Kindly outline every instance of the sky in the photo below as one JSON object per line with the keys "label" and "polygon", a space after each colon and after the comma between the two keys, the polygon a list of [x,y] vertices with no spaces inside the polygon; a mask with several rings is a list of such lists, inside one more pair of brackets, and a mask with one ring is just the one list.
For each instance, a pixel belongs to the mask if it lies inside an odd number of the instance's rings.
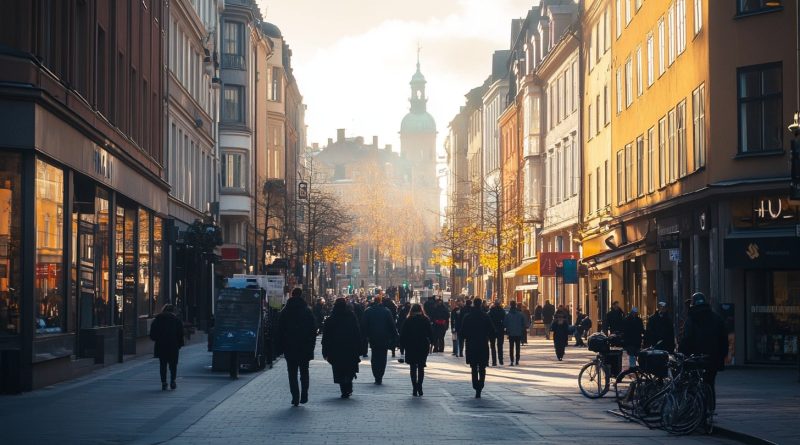
{"label": "sky", "polygon": [[378,135],[380,145],[390,144],[399,152],[399,129],[402,118],[408,112],[410,91],[409,82],[416,69],[417,45],[421,46],[421,69],[427,80],[428,110],[437,122],[437,149],[441,153],[448,125],[465,101],[464,95],[472,88],[481,84],[490,73],[492,52],[509,47],[511,19],[524,17],[536,0],[258,0],[266,20],[278,26],[292,50],[292,66],[307,108],[308,144],[317,142],[324,146],[328,138],[336,138],[336,128],[346,128],[348,137],[362,136],[368,141]]}

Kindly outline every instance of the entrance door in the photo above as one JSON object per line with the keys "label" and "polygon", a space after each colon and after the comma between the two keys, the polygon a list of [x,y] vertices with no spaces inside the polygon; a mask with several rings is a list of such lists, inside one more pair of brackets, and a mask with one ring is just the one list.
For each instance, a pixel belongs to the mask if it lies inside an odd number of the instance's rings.
{"label": "entrance door", "polygon": [[[94,324],[93,315],[93,306],[96,294],[95,245],[95,224],[83,220],[79,220],[77,236],[78,262],[77,281],[76,285],[78,298],[77,304],[78,330],[92,328]],[[83,335],[78,335],[78,350],[80,356],[90,356],[93,345],[82,344]]]}

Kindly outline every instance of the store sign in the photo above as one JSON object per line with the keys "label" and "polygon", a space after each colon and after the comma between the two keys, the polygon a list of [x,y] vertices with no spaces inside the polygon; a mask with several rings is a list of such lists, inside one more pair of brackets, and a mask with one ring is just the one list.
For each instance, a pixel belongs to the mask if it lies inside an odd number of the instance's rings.
{"label": "store sign", "polygon": [[579,259],[579,252],[542,252],[539,254],[540,262],[540,276],[556,276],[556,269],[563,267],[563,261],[566,259]]}
{"label": "store sign", "polygon": [[776,220],[781,218],[784,212],[783,199],[781,198],[771,198],[767,199],[762,199],[757,202],[757,206],[754,210],[756,217],[760,220]]}
{"label": "store sign", "polygon": [[98,146],[95,147],[93,162],[94,174],[99,177],[107,181],[111,181],[112,178],[113,166],[112,156],[104,149]]}
{"label": "store sign", "polygon": [[726,239],[724,243],[725,255],[725,267],[730,268],[753,269],[784,269],[788,266],[797,264],[797,258],[800,258],[800,238],[796,237],[787,236],[783,237],[753,237],[731,238]]}

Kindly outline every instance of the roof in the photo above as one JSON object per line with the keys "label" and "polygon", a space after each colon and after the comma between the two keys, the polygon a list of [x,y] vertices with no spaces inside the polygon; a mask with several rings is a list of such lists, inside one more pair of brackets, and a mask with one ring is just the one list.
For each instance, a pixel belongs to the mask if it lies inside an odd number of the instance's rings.
{"label": "roof", "polygon": [[271,23],[267,22],[263,22],[261,25],[261,29],[263,33],[270,37],[275,38],[282,38],[282,34],[279,28],[275,25]]}
{"label": "roof", "polygon": [[436,133],[436,125],[433,116],[426,112],[421,113],[409,113],[402,119],[400,133]]}

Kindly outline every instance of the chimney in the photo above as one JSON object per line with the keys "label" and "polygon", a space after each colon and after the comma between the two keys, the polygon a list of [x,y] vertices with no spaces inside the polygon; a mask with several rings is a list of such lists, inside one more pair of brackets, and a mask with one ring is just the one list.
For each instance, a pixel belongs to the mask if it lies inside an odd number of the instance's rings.
{"label": "chimney", "polygon": [[372,140],[372,144],[376,149],[379,148],[378,143],[378,136],[373,136]]}
{"label": "chimney", "polygon": [[356,139],[356,143],[361,146],[365,145],[364,144],[364,138],[362,136],[358,136]]}
{"label": "chimney", "polygon": [[344,142],[345,138],[345,129],[337,129],[337,142]]}
{"label": "chimney", "polygon": [[328,138],[327,142],[327,146],[329,146],[333,145],[333,140],[332,138]]}

